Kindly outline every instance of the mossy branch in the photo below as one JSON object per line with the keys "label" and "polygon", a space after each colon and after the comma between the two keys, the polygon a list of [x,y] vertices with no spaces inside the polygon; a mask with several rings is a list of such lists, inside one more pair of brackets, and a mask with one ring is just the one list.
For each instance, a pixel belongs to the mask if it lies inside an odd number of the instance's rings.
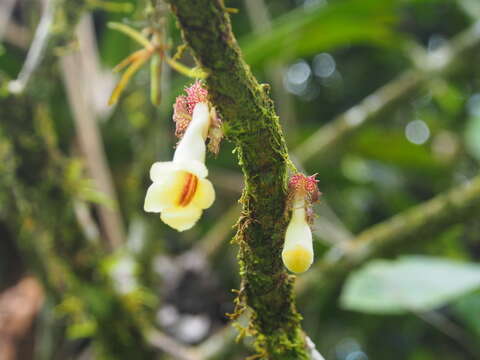
{"label": "mossy branch", "polygon": [[232,31],[229,16],[222,0],[167,0],[178,20],[185,41],[193,51],[195,57],[207,75],[206,81],[211,99],[225,121],[226,135],[235,143],[239,161],[245,178],[245,189],[242,197],[243,211],[239,221],[236,239],[239,245],[239,260],[242,285],[240,296],[252,312],[251,327],[257,338],[257,348],[262,358],[271,359],[308,359],[305,344],[305,338],[300,326],[300,316],[296,310],[292,294],[293,277],[289,276],[284,269],[280,256],[287,220],[284,209],[288,163],[288,154],[281,128],[266,86],[259,84],[242,58],[241,52]]}

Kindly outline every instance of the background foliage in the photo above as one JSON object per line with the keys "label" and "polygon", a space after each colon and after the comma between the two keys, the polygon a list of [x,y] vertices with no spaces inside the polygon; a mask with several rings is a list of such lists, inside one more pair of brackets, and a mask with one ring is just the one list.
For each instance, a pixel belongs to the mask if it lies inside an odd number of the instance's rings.
{"label": "background foliage", "polygon": [[[19,74],[42,13],[42,2],[17,0],[9,17],[0,19],[0,171],[0,305],[9,314],[0,331],[1,342],[13,343],[19,359],[148,358],[203,358],[236,359],[252,352],[249,337],[235,343],[225,313],[233,311],[233,290],[239,286],[235,247],[229,244],[239,212],[237,204],[243,182],[229,143],[225,141],[218,157],[207,160],[218,199],[193,230],[180,234],[166,227],[156,216],[142,212],[150,163],[170,158],[175,141],[170,105],[190,80],[164,66],[162,78],[162,104],[157,108],[150,103],[148,66],[143,67],[128,85],[115,108],[105,105],[116,79],[110,69],[139,46],[124,35],[107,28],[108,21],[123,22],[139,30],[149,25],[148,1],[87,1],[82,10],[89,15],[76,32],[87,44],[73,40],[67,10],[62,18],[55,18],[54,34],[62,38],[47,48],[44,61],[35,70],[22,95],[11,94],[8,84]],[[319,280],[324,265],[341,255],[350,245],[355,234],[478,176],[480,158],[479,7],[477,0],[313,0],[283,1],[231,0],[226,5],[239,11],[231,15],[235,33],[254,74],[271,88],[294,162],[308,173],[318,172],[323,199],[314,229],[317,264],[299,285],[298,305],[305,329],[327,360],[389,359],[393,360],[480,359],[480,326],[479,215],[474,213],[445,230],[419,233],[417,240],[387,248],[377,258],[346,277],[335,278],[335,286],[327,292]],[[85,81],[83,109],[90,109],[79,118],[93,117],[101,136],[118,203],[98,189],[81,138],[74,102],[79,96],[66,91],[68,72]],[[373,98],[382,110],[351,131],[332,128],[339,138],[328,147],[306,142],[321,128],[387,83],[394,90],[402,86],[401,73],[413,84],[390,101],[380,95]],[[23,330],[13,334],[7,329],[18,323],[17,308],[11,306],[11,292],[28,274],[33,274],[43,285],[43,289],[24,293],[33,310]],[[112,250],[108,232],[101,220],[101,207],[113,207],[125,229],[124,243]],[[182,41],[172,16],[164,12],[171,53]],[[74,68],[59,59],[79,47],[84,67]],[[188,50],[180,61],[194,67]],[[169,337],[164,342],[150,333]],[[65,2],[66,9],[81,2]],[[465,50],[456,50],[469,40]]]}

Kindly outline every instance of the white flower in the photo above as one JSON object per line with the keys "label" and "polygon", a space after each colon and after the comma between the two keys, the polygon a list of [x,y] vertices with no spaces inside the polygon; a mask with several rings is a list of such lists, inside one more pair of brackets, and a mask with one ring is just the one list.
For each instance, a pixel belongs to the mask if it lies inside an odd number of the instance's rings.
{"label": "white flower", "polygon": [[206,150],[205,141],[210,124],[209,106],[203,102],[199,102],[194,107],[191,121],[177,147],[172,161],[166,162],[158,162],[153,164],[150,171],[150,176],[153,183],[147,190],[144,206],[144,211],[161,213],[161,220],[178,231],[188,230],[196,223],[201,216],[203,210],[211,206],[215,198],[215,193],[211,182],[207,179],[208,171],[204,163]]}
{"label": "white flower", "polygon": [[313,261],[313,255],[312,234],[308,223],[307,222],[305,207],[305,201],[302,197],[298,199],[295,199],[292,211],[292,216],[286,231],[284,247],[282,253],[282,259],[287,269],[295,273],[303,273],[309,269]]}

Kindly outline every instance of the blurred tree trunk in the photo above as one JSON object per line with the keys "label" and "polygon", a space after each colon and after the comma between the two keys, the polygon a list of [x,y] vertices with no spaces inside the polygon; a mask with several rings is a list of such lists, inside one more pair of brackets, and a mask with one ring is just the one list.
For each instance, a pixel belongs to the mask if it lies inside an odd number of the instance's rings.
{"label": "blurred tree trunk", "polygon": [[0,359],[4,360],[27,359],[33,358],[33,325],[35,317],[43,302],[43,292],[38,282],[33,277],[24,277],[14,286],[8,288],[0,294],[0,307],[2,311],[0,318]]}
{"label": "blurred tree trunk", "polygon": [[[57,71],[55,54],[59,46],[63,46],[66,52],[76,25],[85,7],[85,1],[67,1],[53,0],[54,21],[45,39],[44,59],[36,63],[23,94],[2,99],[0,109],[0,219],[7,229],[7,235],[17,242],[24,261],[43,285],[46,297],[54,301],[60,314],[68,320],[69,325],[84,330],[83,337],[91,337],[101,359],[153,359],[153,351],[143,337],[144,330],[151,326],[151,315],[140,309],[132,309],[132,305],[114,290],[109,278],[102,267],[108,253],[97,243],[88,240],[84,237],[74,210],[75,201],[87,201],[81,191],[89,181],[84,175],[82,159],[65,156],[62,147],[69,149],[76,140],[73,133],[60,136],[54,120],[55,116],[50,103],[58,95],[57,90],[60,80]],[[17,315],[4,330],[11,332],[13,337],[27,330],[39,306],[40,291],[23,310],[28,313]],[[7,293],[0,297],[0,302],[11,298]],[[24,286],[22,281],[15,289]],[[11,349],[12,354],[19,349]]]}

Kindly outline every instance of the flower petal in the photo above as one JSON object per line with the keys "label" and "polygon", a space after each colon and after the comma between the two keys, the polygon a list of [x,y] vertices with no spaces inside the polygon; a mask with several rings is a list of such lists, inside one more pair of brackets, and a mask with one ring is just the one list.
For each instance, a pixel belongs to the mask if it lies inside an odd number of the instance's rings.
{"label": "flower petal", "polygon": [[155,162],[152,166],[150,170],[150,176],[151,180],[155,182],[160,180],[172,172],[176,170],[176,167],[174,163],[170,161],[166,162]]}
{"label": "flower petal", "polygon": [[197,176],[199,178],[203,178],[207,177],[208,173],[208,170],[204,163],[201,162],[197,160],[180,160],[174,162],[176,169],[181,170],[192,173],[192,174]]}
{"label": "flower petal", "polygon": [[148,188],[144,203],[144,210],[147,212],[161,212],[164,208],[168,207],[169,203],[164,200],[164,189],[162,185],[158,183],[154,183]]}
{"label": "flower petal", "polygon": [[303,273],[309,269],[313,261],[313,252],[311,248],[305,248],[302,244],[298,243],[291,248],[282,250],[282,259],[287,269],[295,273]]}
{"label": "flower petal", "polygon": [[312,234],[305,217],[305,210],[303,206],[293,210],[292,217],[286,231],[284,247],[282,253],[282,259],[287,269],[295,273],[302,273],[309,269],[313,261],[314,253],[313,254]]}
{"label": "flower petal", "polygon": [[213,203],[215,199],[215,192],[212,183],[207,179],[199,179],[197,187],[196,192],[192,200],[192,203],[202,209],[209,208]]}
{"label": "flower petal", "polygon": [[167,172],[164,176],[160,177],[160,181],[156,181],[148,188],[144,204],[144,210],[148,212],[160,212],[168,208],[176,206],[181,196],[186,179],[187,173],[183,171]]}
{"label": "flower petal", "polygon": [[171,208],[167,209],[161,213],[161,220],[168,225],[178,231],[183,231],[192,228],[202,215],[202,210],[199,208],[194,206],[182,207],[184,208],[179,207]]}

